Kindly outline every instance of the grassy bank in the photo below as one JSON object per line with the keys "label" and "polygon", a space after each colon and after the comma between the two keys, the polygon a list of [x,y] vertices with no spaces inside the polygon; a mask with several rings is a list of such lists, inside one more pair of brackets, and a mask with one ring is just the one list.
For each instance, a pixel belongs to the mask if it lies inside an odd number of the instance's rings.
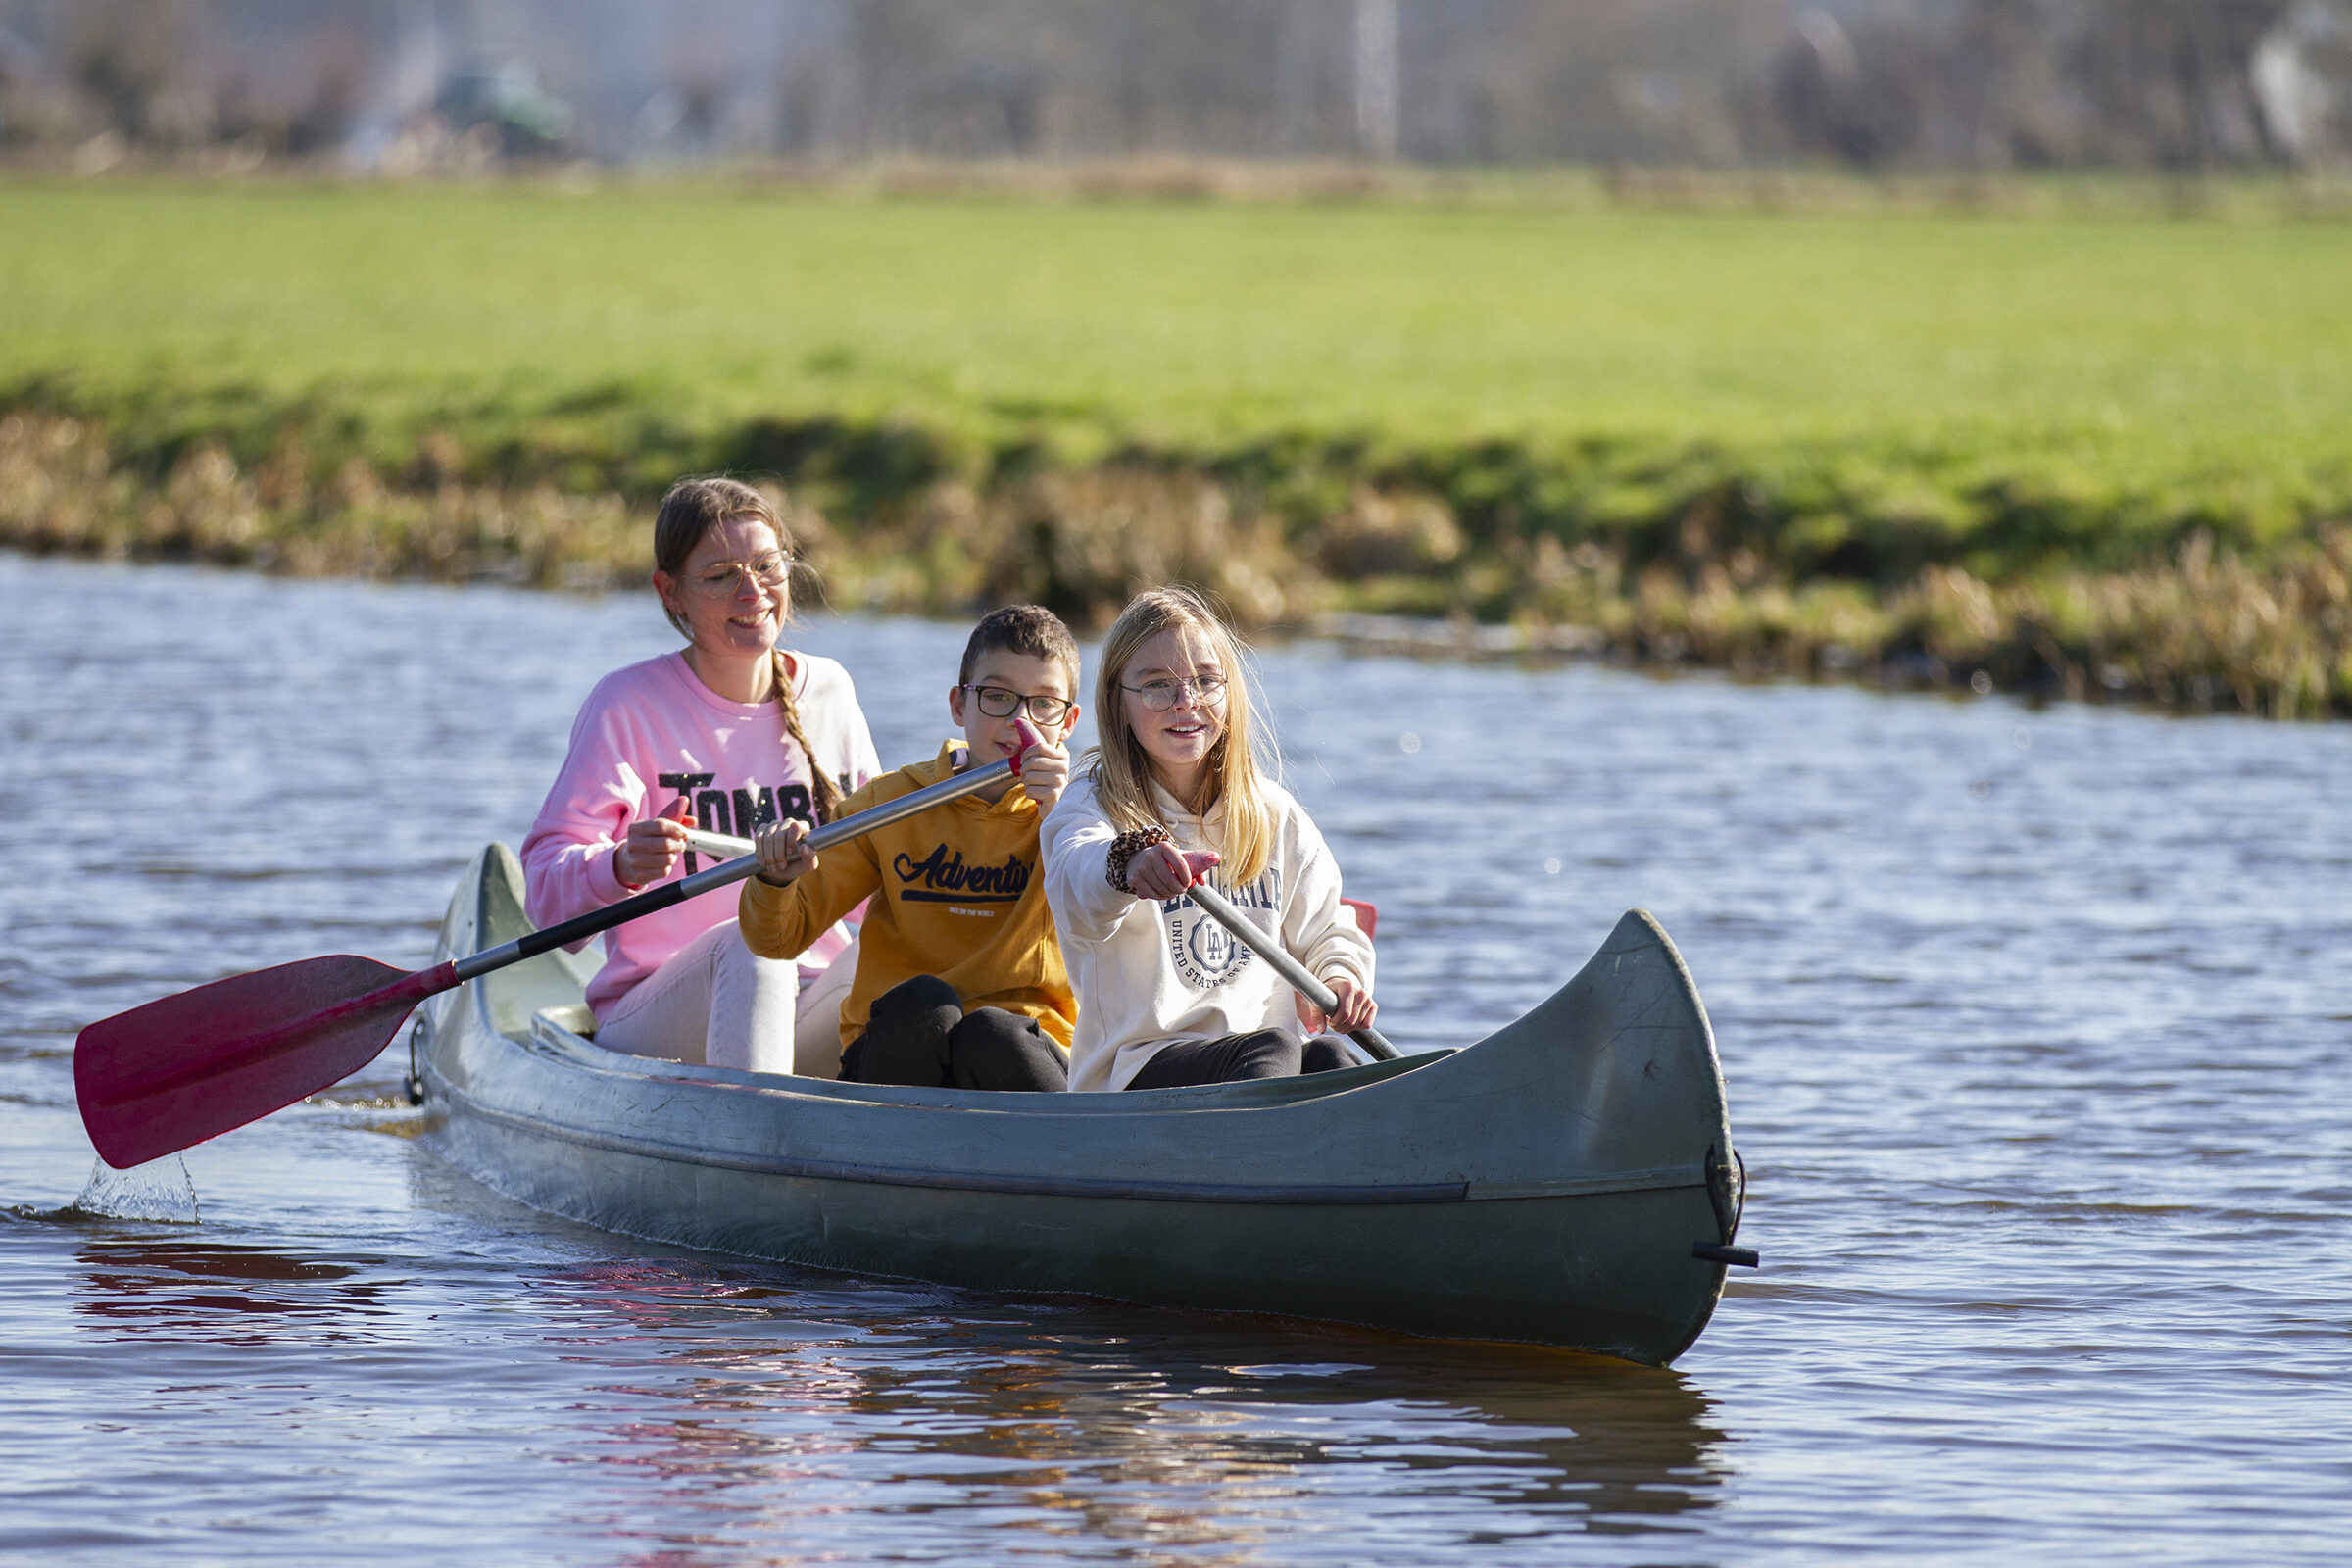
{"label": "grassy bank", "polygon": [[1260,621],[1358,609],[1554,627],[1638,658],[2129,693],[2297,712],[2352,708],[2343,525],[2352,519],[2352,225],[2255,214],[1874,211],[887,199],[710,191],[18,184],[0,191],[0,538],[16,545],[585,584],[641,570],[645,503],[678,472],[721,467],[777,474],[804,505],[837,601],[934,609],[1018,592],[1096,614],[1142,576],[1203,576]]}

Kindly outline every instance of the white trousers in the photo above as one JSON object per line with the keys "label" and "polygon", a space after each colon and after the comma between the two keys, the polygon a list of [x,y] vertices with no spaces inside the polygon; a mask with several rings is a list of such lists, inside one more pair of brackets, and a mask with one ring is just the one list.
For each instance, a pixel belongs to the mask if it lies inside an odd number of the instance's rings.
{"label": "white trousers", "polygon": [[855,971],[854,947],[803,990],[799,966],[794,960],[762,958],[748,952],[736,921],[726,921],[688,943],[619,999],[595,1031],[597,1045],[625,1054],[771,1073],[796,1072],[796,1040],[807,1037],[807,1075],[830,1078],[838,1075],[840,1006]]}
{"label": "white trousers", "polygon": [[796,1013],[795,1074],[831,1080],[838,1078],[843,1043],[840,1037],[840,1011],[852,989],[859,955],[859,946],[855,940],[824,969],[812,974],[803,970]]}

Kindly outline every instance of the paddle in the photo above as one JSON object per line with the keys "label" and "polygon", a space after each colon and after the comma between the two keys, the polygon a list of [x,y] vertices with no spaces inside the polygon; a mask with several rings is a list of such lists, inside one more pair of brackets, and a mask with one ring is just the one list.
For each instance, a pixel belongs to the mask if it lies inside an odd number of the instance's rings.
{"label": "paddle", "polygon": [[[76,1094],[85,1128],[102,1159],[120,1170],[171,1153],[259,1118],[333,1084],[371,1062],[419,1002],[480,976],[750,877],[759,866],[748,855],[476,954],[408,973],[357,955],[324,956],[230,977],[94,1022],[78,1035],[74,1058]],[[1013,773],[1026,751],[815,829],[808,842],[818,851],[977,791]],[[1024,746],[1036,738],[1023,726]]]}
{"label": "paddle", "polygon": [[[1271,935],[1247,919],[1224,895],[1204,881],[1196,881],[1185,893],[1246,947],[1268,962],[1278,975],[1328,1015],[1337,1009],[1338,1002],[1332,991],[1293,956]],[[1350,1037],[1380,1061],[1396,1059],[1401,1054],[1378,1031],[1369,1027],[1352,1032]]]}
{"label": "paddle", "polygon": [[756,853],[756,841],[695,828],[687,828],[686,834],[690,847],[696,851],[718,859],[728,859]]}
{"label": "paddle", "polygon": [[[1223,895],[1204,883],[1196,883],[1187,893],[1241,941],[1275,966],[1277,973],[1327,1013],[1337,1008],[1337,1000],[1333,993],[1259,928],[1249,922]],[[714,856],[737,857],[752,853],[756,847],[753,841],[690,828],[687,836],[698,851]],[[1351,1036],[1378,1059],[1396,1059],[1399,1054],[1378,1031],[1367,1028]]]}

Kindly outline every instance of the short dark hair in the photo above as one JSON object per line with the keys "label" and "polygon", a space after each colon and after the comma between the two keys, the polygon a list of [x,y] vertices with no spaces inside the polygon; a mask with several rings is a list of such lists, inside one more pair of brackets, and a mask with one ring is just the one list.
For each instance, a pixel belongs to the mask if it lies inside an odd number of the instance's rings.
{"label": "short dark hair", "polygon": [[1058,662],[1065,674],[1071,699],[1078,698],[1080,673],[1078,649],[1071,631],[1057,615],[1041,606],[1024,604],[1000,608],[982,618],[969,637],[959,667],[958,682],[968,684],[980,661],[989,653],[1003,651]]}

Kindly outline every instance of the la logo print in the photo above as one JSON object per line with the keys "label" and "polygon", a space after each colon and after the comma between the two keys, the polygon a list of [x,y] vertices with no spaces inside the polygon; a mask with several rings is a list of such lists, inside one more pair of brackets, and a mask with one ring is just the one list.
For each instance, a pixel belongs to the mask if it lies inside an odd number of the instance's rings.
{"label": "la logo print", "polygon": [[[1195,991],[1206,991],[1223,985],[1252,962],[1254,956],[1187,896],[1162,903],[1171,958],[1180,978]],[[1243,909],[1278,907],[1279,880],[1271,869],[1255,885],[1230,893],[1231,902]]]}

